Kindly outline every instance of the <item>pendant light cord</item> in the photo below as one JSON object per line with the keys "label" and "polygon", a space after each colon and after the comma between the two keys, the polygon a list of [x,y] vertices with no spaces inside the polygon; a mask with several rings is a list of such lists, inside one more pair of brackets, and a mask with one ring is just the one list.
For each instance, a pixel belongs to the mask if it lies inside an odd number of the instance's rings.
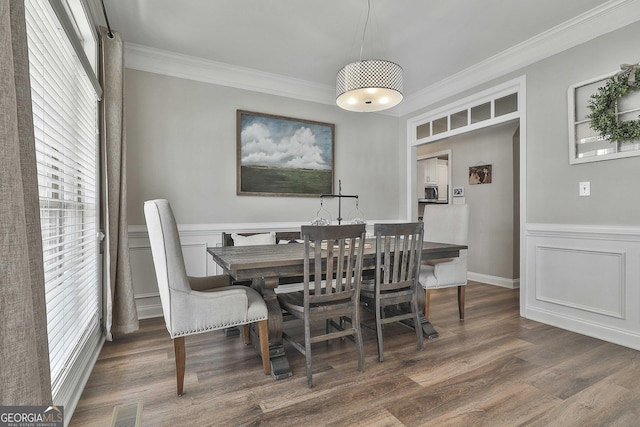
{"label": "pendant light cord", "polygon": [[364,43],[365,39],[366,32],[369,20],[371,5],[371,0],[368,0],[368,7],[366,19],[361,43],[360,56],[360,61],[362,61]]}
{"label": "pendant light cord", "polygon": [[106,11],[104,3],[104,0],[101,0],[102,9],[103,11],[103,15],[104,15],[108,31],[108,37],[110,38],[114,38],[114,36],[111,29]]}

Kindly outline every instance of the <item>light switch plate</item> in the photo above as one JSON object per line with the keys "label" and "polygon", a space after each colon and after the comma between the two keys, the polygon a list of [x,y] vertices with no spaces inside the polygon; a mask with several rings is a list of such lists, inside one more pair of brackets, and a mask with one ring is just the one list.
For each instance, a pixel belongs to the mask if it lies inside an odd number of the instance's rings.
{"label": "light switch plate", "polygon": [[579,185],[579,195],[582,196],[590,196],[590,182],[580,182]]}

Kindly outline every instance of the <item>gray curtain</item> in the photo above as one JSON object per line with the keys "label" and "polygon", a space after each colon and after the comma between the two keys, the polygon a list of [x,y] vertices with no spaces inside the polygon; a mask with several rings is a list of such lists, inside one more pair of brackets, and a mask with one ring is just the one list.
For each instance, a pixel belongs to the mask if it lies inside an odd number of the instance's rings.
{"label": "gray curtain", "polygon": [[131,273],[128,238],[126,168],[126,144],[124,124],[124,53],[123,44],[119,34],[115,31],[110,36],[106,28],[100,27],[101,47],[101,83],[103,91],[103,100],[101,106],[101,138],[103,221],[105,232],[105,315],[105,332],[107,340],[112,340],[114,335],[130,333],[139,329]]}
{"label": "gray curtain", "polygon": [[24,0],[0,0],[0,280],[0,405],[50,405],[52,401],[50,376],[41,232],[35,146],[32,113]]}

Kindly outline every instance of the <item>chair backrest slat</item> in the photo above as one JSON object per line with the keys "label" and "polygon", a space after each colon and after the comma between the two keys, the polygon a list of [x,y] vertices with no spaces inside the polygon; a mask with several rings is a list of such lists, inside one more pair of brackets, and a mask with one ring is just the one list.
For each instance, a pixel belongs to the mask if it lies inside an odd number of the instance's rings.
{"label": "chair backrest slat", "polygon": [[374,231],[377,246],[376,263],[378,271],[377,280],[377,287],[384,291],[413,286],[419,276],[419,272],[423,242],[424,224],[419,221],[414,223],[390,224],[375,224]]}
{"label": "chair backrest slat", "polygon": [[348,225],[311,226],[301,226],[301,232],[305,246],[305,258],[304,281],[305,306],[324,302],[337,301],[341,299],[348,300],[357,298],[362,271],[362,259],[365,241],[365,224],[350,224]]}

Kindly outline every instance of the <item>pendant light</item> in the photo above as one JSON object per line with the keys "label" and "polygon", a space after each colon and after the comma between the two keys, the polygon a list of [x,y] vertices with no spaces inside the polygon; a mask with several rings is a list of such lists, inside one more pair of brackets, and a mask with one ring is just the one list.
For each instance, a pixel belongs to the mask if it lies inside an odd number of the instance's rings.
{"label": "pendant light", "polygon": [[362,60],[363,46],[371,8],[370,0],[368,0],[368,10],[362,40],[360,52],[360,60],[346,65],[337,73],[336,86],[336,102],[338,106],[346,110],[360,112],[371,112],[380,111],[394,107],[403,100],[403,70],[399,65],[390,61],[377,59],[369,60]]}

